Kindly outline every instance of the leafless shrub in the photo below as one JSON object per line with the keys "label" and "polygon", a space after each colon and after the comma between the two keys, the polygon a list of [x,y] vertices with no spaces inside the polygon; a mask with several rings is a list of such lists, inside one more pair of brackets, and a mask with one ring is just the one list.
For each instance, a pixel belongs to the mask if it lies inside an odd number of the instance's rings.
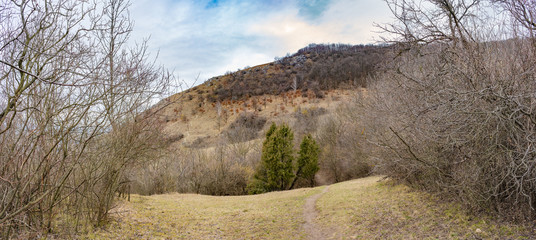
{"label": "leafless shrub", "polygon": [[214,195],[241,195],[246,193],[246,187],[249,179],[253,172],[252,167],[240,158],[236,158],[228,152],[227,147],[223,145],[219,145],[209,157],[212,159],[206,167],[204,173],[203,184],[201,187],[200,193]]}
{"label": "leafless shrub", "polygon": [[365,141],[360,128],[361,124],[354,120],[355,118],[350,117],[354,111],[348,109],[343,106],[338,109],[336,113],[328,116],[321,121],[317,135],[319,145],[321,149],[319,162],[320,168],[318,175],[321,175],[327,183],[331,183],[343,181],[368,175],[371,170],[371,164],[368,160],[368,157],[363,148]]}
{"label": "leafless shrub", "polygon": [[292,124],[292,128],[297,135],[296,139],[301,139],[300,136],[310,133],[316,132],[318,125],[318,121],[320,116],[326,114],[327,110],[324,108],[315,108],[317,107],[309,108],[304,108],[298,107],[293,114],[293,116],[295,119],[294,123]]}
{"label": "leafless shrub", "polygon": [[[387,66],[388,70],[372,85],[371,96],[362,100],[370,104],[366,115],[369,140],[383,150],[379,167],[391,177],[463,202],[475,210],[491,209],[515,219],[534,219],[536,200],[536,181],[534,137],[536,113],[535,96],[535,47],[530,23],[535,21],[519,16],[528,16],[520,4],[534,4],[534,1],[503,1],[499,6],[487,1],[409,1],[387,0],[398,22],[384,27],[391,37],[387,40],[400,46],[393,54],[394,60]],[[505,7],[509,12],[500,11],[499,7]]]}
{"label": "leafless shrub", "polygon": [[257,138],[258,133],[264,126],[267,120],[263,117],[255,114],[246,112],[247,113],[241,113],[237,119],[229,125],[228,129],[224,130],[223,133],[226,139],[233,143],[238,142],[244,141],[248,141]]}
{"label": "leafless shrub", "polygon": [[104,224],[107,220],[109,210],[114,206],[115,194],[118,190],[126,187],[128,188],[133,180],[131,173],[132,169],[144,166],[146,162],[151,162],[155,159],[159,159],[159,155],[166,147],[168,142],[162,138],[162,132],[153,124],[148,120],[144,123],[137,122],[123,124],[119,126],[112,132],[103,136],[96,140],[94,144],[89,147],[84,155],[85,162],[81,163],[77,173],[82,174],[84,177],[75,180],[80,189],[84,189],[84,196],[71,204],[78,206],[85,206],[87,217],[92,222],[99,224]]}
{"label": "leafless shrub", "polygon": [[162,157],[152,159],[132,168],[129,172],[129,178],[131,182],[131,191],[138,194],[145,195],[160,194],[172,192],[176,192],[182,179],[181,178],[187,170],[183,157],[184,152],[176,150],[166,152]]}
{"label": "leafless shrub", "polygon": [[183,166],[181,166],[182,171],[177,183],[177,191],[182,192],[191,192],[203,194],[218,195],[239,195],[246,194],[246,188],[248,180],[252,176],[254,167],[253,162],[259,161],[255,159],[256,155],[254,149],[244,145],[246,143],[236,143],[228,146],[222,144],[214,149],[193,149],[187,150],[187,159],[182,160]]}
{"label": "leafless shrub", "polygon": [[202,136],[198,137],[193,141],[190,143],[185,143],[185,146],[191,148],[204,148],[208,146],[208,141],[206,141],[210,139],[210,137],[208,136]]}
{"label": "leafless shrub", "polygon": [[[246,189],[247,183],[253,174],[253,170],[260,158],[260,142],[256,141],[238,141],[231,139],[221,138],[215,148],[179,148],[166,151],[162,157],[148,161],[142,165],[134,168],[129,176],[132,181],[132,192],[145,195],[158,194],[172,192],[194,193],[216,195],[238,195],[247,194]],[[238,138],[242,140],[245,136]]]}
{"label": "leafless shrub", "polygon": [[184,134],[180,133],[176,133],[178,134],[175,134],[167,138],[167,141],[172,142],[176,142],[182,140],[184,138]]}

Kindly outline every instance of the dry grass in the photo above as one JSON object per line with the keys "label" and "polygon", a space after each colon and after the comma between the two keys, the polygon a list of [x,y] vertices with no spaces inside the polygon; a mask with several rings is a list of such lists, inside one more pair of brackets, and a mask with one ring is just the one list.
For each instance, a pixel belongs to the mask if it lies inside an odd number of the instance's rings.
{"label": "dry grass", "polygon": [[319,211],[318,222],[332,232],[332,238],[337,239],[532,239],[525,228],[520,226],[498,223],[489,218],[472,216],[467,214],[454,204],[441,203],[429,194],[414,191],[403,185],[393,185],[387,181],[379,182],[380,177],[370,177],[332,185],[329,192],[323,195],[316,204]]}
{"label": "dry grass", "polygon": [[190,194],[171,194],[151,196],[133,196],[131,203],[125,203],[123,209],[127,211],[114,222],[105,230],[99,230],[82,238],[87,239],[289,239],[305,239],[306,235],[302,228],[303,220],[303,206],[307,197],[319,192],[320,188],[313,189],[303,189],[281,192],[275,192],[252,196],[233,196],[219,197]]}
{"label": "dry grass", "polygon": [[[307,198],[322,191],[323,187],[301,189],[250,196],[232,196],[218,197],[189,194],[171,194],[151,196],[133,196],[132,202],[123,202],[115,221],[105,230],[99,230],[80,238],[83,239],[304,239],[308,236],[304,229],[303,209]],[[442,203],[425,193],[413,191],[404,186],[398,185],[394,186],[387,182],[378,182],[382,177],[369,177],[332,185],[327,192],[320,197],[316,204],[317,213],[316,226],[320,227],[333,239],[530,239],[535,237],[527,234],[527,229],[522,226],[499,224],[486,217],[477,217],[466,214],[455,205]]]}

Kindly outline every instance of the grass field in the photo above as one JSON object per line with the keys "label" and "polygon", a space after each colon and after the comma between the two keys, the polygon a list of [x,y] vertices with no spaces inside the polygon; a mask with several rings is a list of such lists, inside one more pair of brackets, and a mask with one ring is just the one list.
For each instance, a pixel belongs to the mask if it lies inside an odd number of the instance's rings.
{"label": "grass field", "polygon": [[530,239],[529,229],[522,226],[499,224],[486,217],[476,217],[466,214],[455,205],[443,203],[426,194],[409,190],[407,187],[380,181],[381,177],[369,177],[332,185],[322,194],[323,187],[301,189],[250,196],[229,196],[219,197],[190,194],[170,194],[150,196],[133,196],[131,202],[122,202],[116,210],[113,222],[105,229],[100,229],[80,238],[85,239],[307,239],[311,237],[304,227],[304,205],[307,199],[317,194],[321,194],[316,203],[316,227],[331,239]]}
{"label": "grass field", "polygon": [[189,194],[171,194],[152,196],[133,196],[132,201],[121,206],[116,220],[106,230],[100,230],[85,237],[92,239],[225,239],[305,239],[306,235],[301,228],[303,222],[303,206],[307,197],[320,191],[320,187],[313,189],[301,189],[283,192],[275,192],[254,196],[230,196],[220,197]]}
{"label": "grass field", "polygon": [[413,191],[402,185],[394,185],[386,181],[378,182],[379,177],[370,177],[332,185],[330,191],[323,195],[316,204],[320,215],[318,222],[332,233],[331,238],[336,239],[534,239],[536,236],[529,237],[528,229],[521,226],[498,223],[489,218],[472,216],[462,211],[458,205],[445,203],[441,203],[429,194]]}

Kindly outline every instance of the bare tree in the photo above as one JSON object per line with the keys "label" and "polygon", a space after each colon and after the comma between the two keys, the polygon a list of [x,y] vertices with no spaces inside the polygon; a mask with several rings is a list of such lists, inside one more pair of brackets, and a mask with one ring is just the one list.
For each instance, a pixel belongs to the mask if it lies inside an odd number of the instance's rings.
{"label": "bare tree", "polygon": [[[52,233],[56,215],[71,216],[73,225],[84,216],[99,223],[105,218],[112,204],[112,197],[126,166],[144,154],[138,154],[160,147],[155,144],[142,144],[158,135],[149,133],[151,124],[139,115],[163,89],[170,76],[149,62],[146,45],[142,44],[140,48],[128,49],[125,45],[131,26],[128,16],[126,1],[111,1],[101,4],[68,0],[48,1],[3,0],[0,5],[0,190],[0,228],[4,239],[23,231],[41,232],[45,230]],[[98,196],[101,203],[94,219],[87,213],[93,211],[90,205],[94,196]]]}

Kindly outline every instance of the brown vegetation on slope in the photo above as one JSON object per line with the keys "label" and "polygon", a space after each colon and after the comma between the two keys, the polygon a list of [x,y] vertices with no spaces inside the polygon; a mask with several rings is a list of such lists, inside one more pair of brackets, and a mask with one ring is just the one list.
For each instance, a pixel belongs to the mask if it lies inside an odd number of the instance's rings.
{"label": "brown vegetation on slope", "polygon": [[252,96],[271,95],[280,95],[290,91],[300,90],[303,96],[311,95],[321,98],[323,97],[322,91],[344,88],[359,87],[367,87],[367,77],[374,75],[375,71],[384,58],[387,47],[374,46],[333,44],[329,45],[311,44],[294,54],[281,58],[276,58],[275,62],[251,68],[241,70],[208,80],[208,84],[215,86],[209,96],[209,101],[239,100]]}

